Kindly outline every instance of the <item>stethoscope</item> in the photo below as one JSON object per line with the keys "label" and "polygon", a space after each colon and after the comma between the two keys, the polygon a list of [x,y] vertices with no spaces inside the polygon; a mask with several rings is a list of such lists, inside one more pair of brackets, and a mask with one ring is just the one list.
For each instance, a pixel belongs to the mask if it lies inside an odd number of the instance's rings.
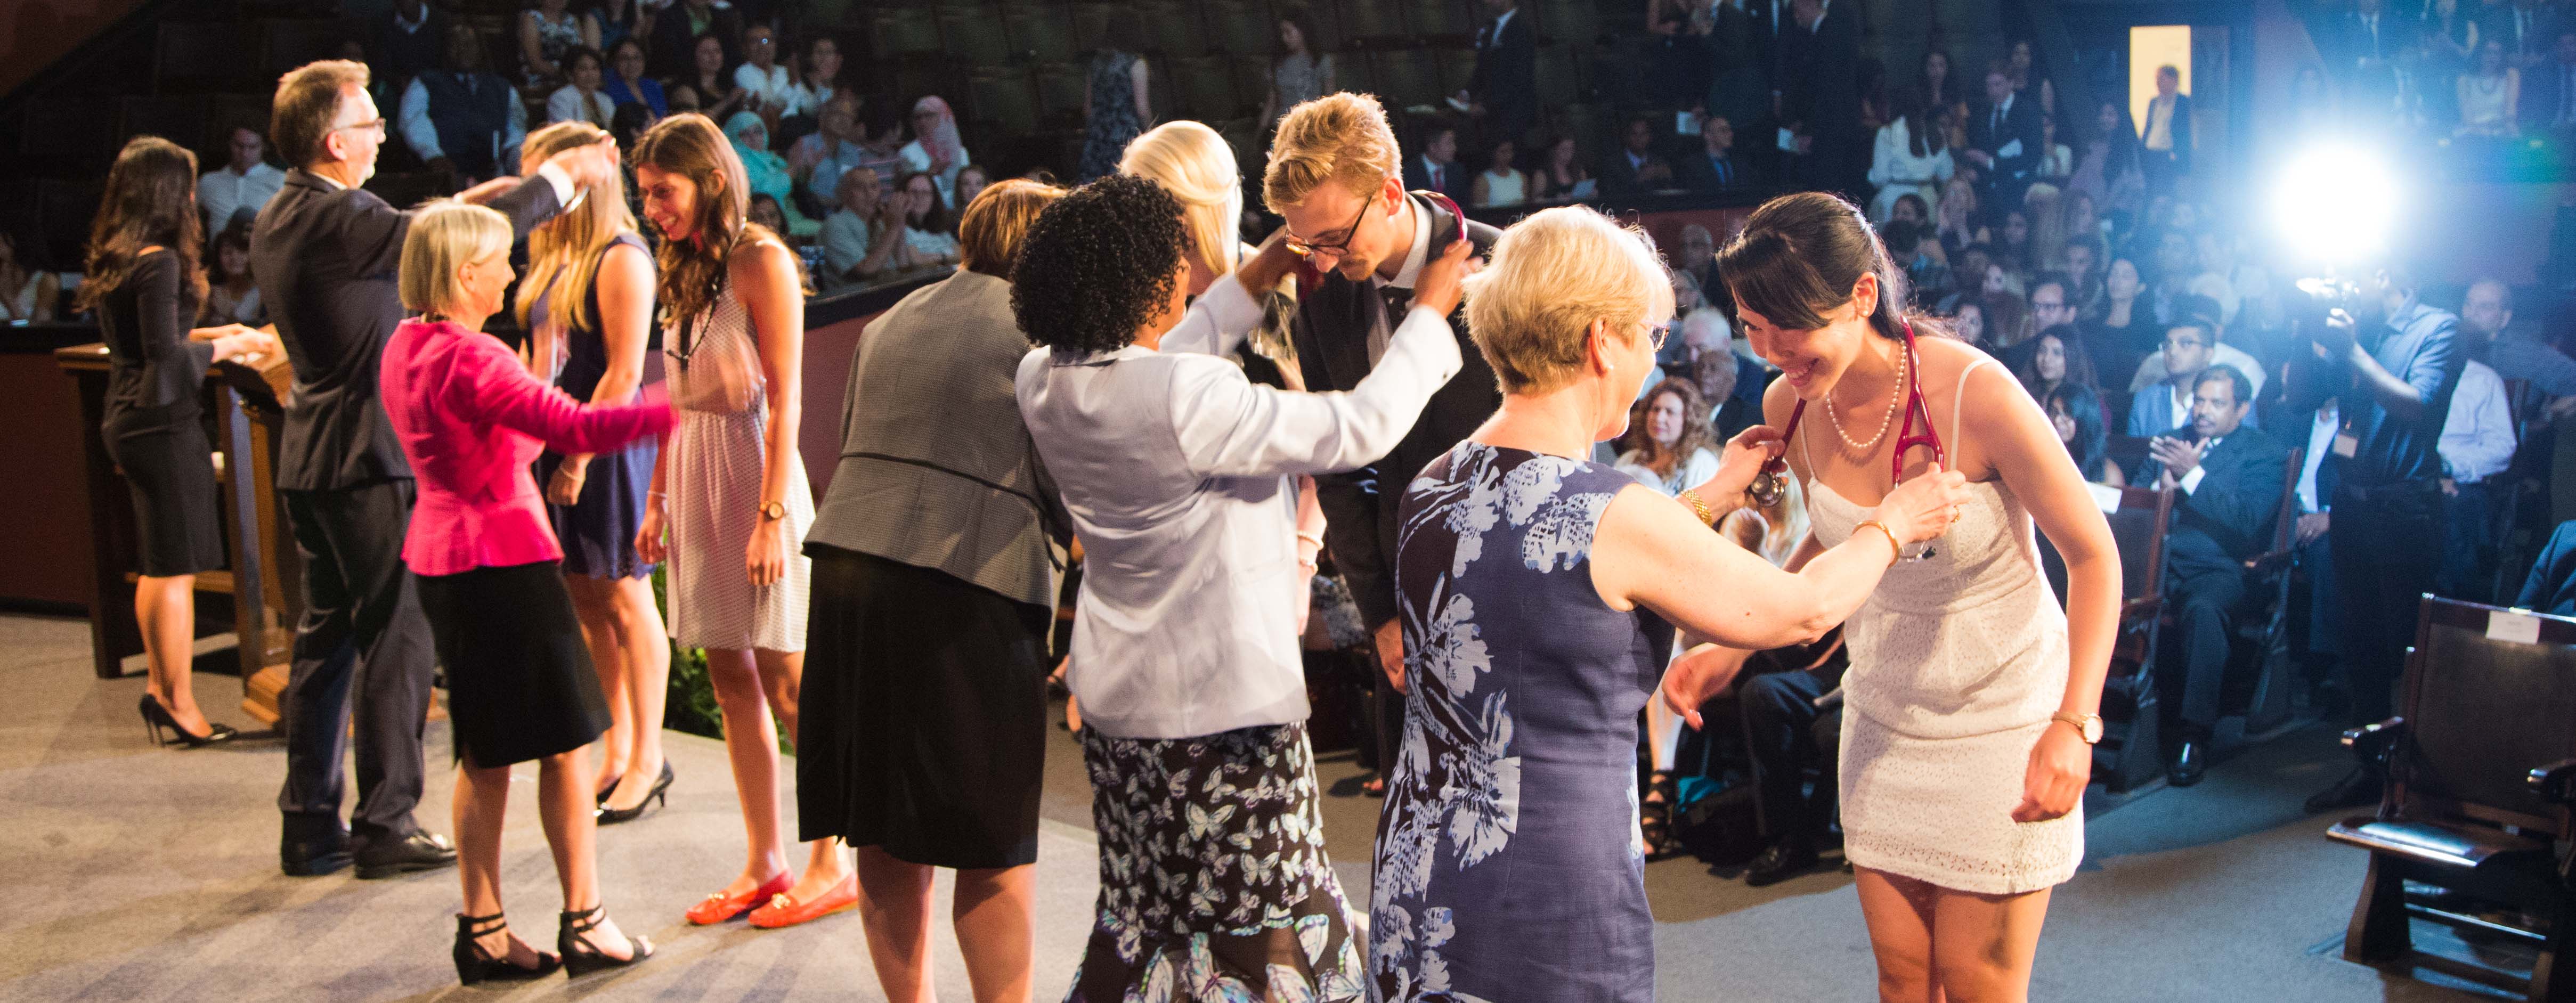
{"label": "stethoscope", "polygon": [[[1909,322],[1903,332],[1907,374],[1906,400],[1894,450],[1891,455],[1891,485],[1901,482],[1905,454],[1912,449],[1929,448],[1933,463],[1946,466],[1946,451],[1935,430],[1927,403],[1920,390],[1921,365],[1914,332]],[[1757,506],[1768,508],[1778,505],[1786,493],[1788,466],[1785,459],[1787,444],[1795,440],[1808,401],[1801,399],[1796,402],[1782,437],[1783,453],[1767,462],[1748,487],[1747,494]],[[1919,560],[1934,557],[1934,550],[1928,547],[1910,559]],[[1922,424],[1921,432],[1916,432],[1916,421],[1919,414]]]}

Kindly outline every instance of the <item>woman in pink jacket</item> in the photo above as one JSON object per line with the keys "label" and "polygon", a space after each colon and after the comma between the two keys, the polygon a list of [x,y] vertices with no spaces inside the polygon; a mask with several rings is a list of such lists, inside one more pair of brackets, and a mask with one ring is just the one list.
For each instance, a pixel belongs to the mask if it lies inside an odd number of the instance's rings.
{"label": "woman in pink jacket", "polygon": [[[400,261],[399,288],[404,306],[422,315],[399,326],[382,351],[381,399],[418,481],[418,498],[403,547],[449,681],[451,719],[460,772],[453,805],[464,900],[453,955],[460,981],[534,978],[565,966],[573,975],[639,961],[653,953],[649,941],[624,936],[603,912],[596,876],[592,788],[586,749],[610,722],[558,564],[562,555],[530,467],[545,446],[567,454],[604,452],[671,427],[672,411],[654,391],[632,405],[585,405],[534,377],[511,350],[479,327],[504,307],[512,232],[503,216],[479,206],[450,202],[424,209],[411,223]],[[508,931],[499,894],[500,839],[512,763],[540,761],[539,805],[565,899],[555,955],[539,951]]]}

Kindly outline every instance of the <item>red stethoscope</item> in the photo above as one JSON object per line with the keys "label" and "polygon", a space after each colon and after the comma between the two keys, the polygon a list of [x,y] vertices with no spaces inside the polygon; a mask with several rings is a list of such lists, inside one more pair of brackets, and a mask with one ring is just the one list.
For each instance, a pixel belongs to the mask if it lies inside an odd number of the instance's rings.
{"label": "red stethoscope", "polygon": [[[1907,383],[1903,417],[1897,431],[1896,444],[1891,456],[1891,484],[1901,482],[1905,455],[1910,449],[1929,448],[1933,463],[1946,466],[1946,451],[1936,433],[1927,403],[1920,391],[1920,361],[1915,335],[1910,324],[1905,325],[1903,336],[1906,357]],[[1787,444],[1794,441],[1807,402],[1801,398],[1795,405],[1782,437],[1783,454],[1767,461],[1746,492],[1757,505],[1767,508],[1777,505],[1785,495],[1788,466],[1785,459]],[[1919,414],[1923,428],[1917,433],[1915,424]],[[1929,557],[1933,552],[1927,548],[1920,556]]]}

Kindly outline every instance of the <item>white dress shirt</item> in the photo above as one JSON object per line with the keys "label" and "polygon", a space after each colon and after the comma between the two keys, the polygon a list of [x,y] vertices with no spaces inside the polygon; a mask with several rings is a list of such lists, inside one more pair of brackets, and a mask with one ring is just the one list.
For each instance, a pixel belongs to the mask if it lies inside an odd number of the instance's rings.
{"label": "white dress shirt", "polygon": [[[416,77],[406,88],[398,111],[398,127],[403,137],[420,159],[426,161],[445,156],[429,114],[427,89]],[[493,152],[501,172],[510,173],[516,165],[518,151],[526,133],[526,110],[515,87],[508,87],[507,120],[500,147]]]}
{"label": "white dress shirt", "polygon": [[794,99],[794,84],[786,68],[782,65],[773,64],[766,72],[747,62],[738,67],[735,73],[735,83],[741,88],[751,93],[756,103],[775,103],[783,106],[780,115],[794,114],[798,110],[790,104]]}
{"label": "white dress shirt", "polygon": [[2506,389],[2499,375],[2485,363],[2468,361],[2454,393],[2437,446],[2447,477],[2460,484],[2474,484],[2503,472],[2509,466],[2517,445]]}
{"label": "white dress shirt", "polygon": [[1135,345],[1083,357],[1035,349],[1020,364],[1014,387],[1021,414],[1087,550],[1067,675],[1088,727],[1122,738],[1170,739],[1303,721],[1309,713],[1295,621],[1307,600],[1308,578],[1297,561],[1295,477],[1348,470],[1379,459],[1402,439],[1431,395],[1460,370],[1463,361],[1446,319],[1426,307],[1410,310],[1380,364],[1350,392],[1305,395],[1253,384],[1225,357],[1262,318],[1262,308],[1230,274],[1212,285],[1155,350]]}
{"label": "white dress shirt", "polygon": [[589,96],[589,110],[585,113],[583,96],[577,87],[565,85],[551,94],[547,102],[549,124],[571,121],[583,121],[605,128],[613,122],[614,104],[605,91],[594,91]]}
{"label": "white dress shirt", "polygon": [[2310,432],[2307,452],[2304,457],[2301,475],[2295,490],[2302,513],[2330,512],[2330,498],[2320,498],[2317,483],[2319,468],[2340,430],[2340,419],[2337,407],[2331,401],[2316,412]]}
{"label": "white dress shirt", "polygon": [[248,172],[236,173],[228,165],[202,175],[197,184],[198,205],[210,221],[210,232],[220,232],[238,209],[247,208],[255,212],[281,190],[284,173],[264,163],[255,164]]}

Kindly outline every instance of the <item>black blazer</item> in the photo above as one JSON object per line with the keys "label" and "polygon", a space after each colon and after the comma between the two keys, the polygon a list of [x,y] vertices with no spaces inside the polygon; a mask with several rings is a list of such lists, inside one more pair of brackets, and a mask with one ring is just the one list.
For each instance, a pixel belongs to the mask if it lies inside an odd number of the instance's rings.
{"label": "black blazer", "polygon": [[1401,175],[1407,188],[1414,191],[1434,190],[1450,197],[1454,201],[1465,202],[1471,192],[1473,171],[1454,161],[1442,165],[1442,184],[1432,184],[1429,168],[1425,165],[1423,154],[1406,155]]}
{"label": "black blazer", "polygon": [[[694,41],[684,3],[675,2],[661,10],[648,49],[648,76],[665,79],[695,80]],[[710,29],[719,39],[725,55],[725,66],[720,70],[729,80],[733,69],[743,60],[737,42],[745,29],[739,9],[727,6],[714,9]]]}
{"label": "black blazer", "polygon": [[[2020,149],[2011,157],[1996,156],[1994,173],[2016,179],[2027,177],[2036,167],[2042,153],[2040,111],[2035,95],[2016,95],[2005,110],[2001,130],[1994,129],[1992,103],[1982,103],[1971,111],[1967,134],[1969,146],[1993,155],[2015,140],[2021,141]],[[2177,122],[2184,121],[2178,111]]]}
{"label": "black blazer", "polygon": [[[396,289],[397,267],[412,216],[364,189],[345,189],[302,169],[289,170],[280,192],[260,210],[253,228],[251,253],[258,284],[294,371],[292,394],[284,404],[284,426],[274,486],[281,490],[330,490],[413,476],[377,396],[380,349],[404,314]],[[530,178],[489,205],[509,218],[519,235],[556,214],[559,204],[550,182]]]}
{"label": "black blazer", "polygon": [[[1630,165],[1627,147],[1620,145],[1611,150],[1600,162],[1596,175],[1600,193],[1607,196],[1631,197],[1644,194],[1651,190],[1674,187],[1682,182],[1681,171],[1675,170],[1671,181],[1643,182],[1639,180],[1641,168]],[[1648,165],[1658,162],[1670,163],[1659,153],[1650,151],[1648,155]]]}
{"label": "black blazer", "polygon": [[[2246,424],[2225,438],[2201,462],[2205,472],[2196,490],[2178,502],[2167,540],[2167,565],[2179,574],[2242,568],[2242,562],[2262,554],[2270,541],[2284,485],[2287,448],[2260,429]],[[2162,472],[2159,465],[2149,461],[2137,483],[2148,483]]]}
{"label": "black blazer", "polygon": [[1719,192],[1760,186],[1762,182],[1758,169],[1746,159],[1731,152],[1724,158],[1729,169],[1723,183],[1715,164],[1702,146],[1681,158],[1675,165],[1676,182],[1698,194],[1714,194]]}
{"label": "black blazer", "polygon": [[[1432,397],[1403,439],[1380,461],[1347,473],[1317,475],[1319,499],[1327,517],[1326,542],[1367,623],[1373,628],[1397,616],[1394,571],[1400,494],[1422,469],[1461,442],[1500,406],[1501,394],[1493,371],[1469,338],[1462,310],[1449,318],[1463,358],[1463,369]],[[1350,391],[1371,371],[1367,342],[1373,326],[1370,312],[1388,309],[1373,282],[1349,280],[1330,271],[1302,294],[1292,326],[1292,339],[1308,391]],[[1414,208],[1431,213],[1431,255],[1458,238],[1462,220],[1416,196]],[[1464,231],[1480,259],[1487,255],[1500,230],[1468,219]]]}
{"label": "black blazer", "polygon": [[1498,32],[1489,24],[1479,30],[1476,47],[1477,57],[1467,88],[1472,99],[1485,105],[1489,137],[1519,140],[1535,121],[1538,103],[1535,78],[1536,48],[1531,10],[1517,7]]}

